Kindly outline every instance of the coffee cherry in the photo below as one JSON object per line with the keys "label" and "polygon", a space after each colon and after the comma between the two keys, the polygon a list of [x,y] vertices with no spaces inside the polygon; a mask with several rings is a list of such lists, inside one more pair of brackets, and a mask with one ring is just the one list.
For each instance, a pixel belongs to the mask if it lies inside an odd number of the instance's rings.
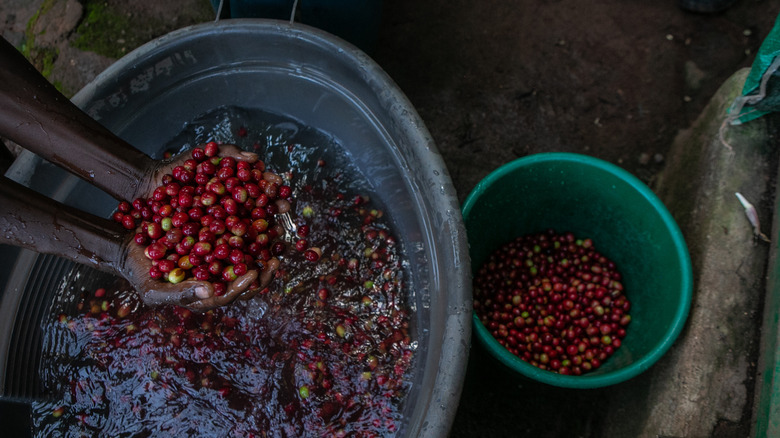
{"label": "coffee cherry", "polygon": [[208,143],[204,145],[204,155],[207,157],[216,157],[219,151],[219,148],[216,142],[208,142]]}
{"label": "coffee cherry", "polygon": [[[292,189],[284,184],[281,176],[267,170],[263,162],[249,163],[229,157],[219,157],[219,145],[213,141],[192,150],[191,157],[162,178],[162,185],[156,188],[148,199],[138,198],[131,203],[120,202],[112,218],[128,230],[142,229],[134,237],[135,244],[144,246],[144,255],[157,264],[150,270],[150,276],[177,282],[188,277],[219,283],[246,273],[250,266],[260,266],[271,259],[272,254],[281,255],[285,249],[285,244],[277,240],[285,235],[273,217],[279,210],[289,211],[292,200]],[[276,200],[279,190],[286,200]],[[284,203],[282,208],[271,200]]]}
{"label": "coffee cherry", "polygon": [[615,264],[597,251],[591,239],[577,240],[572,233],[558,234],[553,231],[521,237],[505,244],[490,256],[480,269],[474,280],[475,297],[474,306],[477,316],[498,342],[515,355],[537,367],[558,373],[579,375],[596,369],[621,346],[630,318],[627,312],[631,305],[624,293]]}

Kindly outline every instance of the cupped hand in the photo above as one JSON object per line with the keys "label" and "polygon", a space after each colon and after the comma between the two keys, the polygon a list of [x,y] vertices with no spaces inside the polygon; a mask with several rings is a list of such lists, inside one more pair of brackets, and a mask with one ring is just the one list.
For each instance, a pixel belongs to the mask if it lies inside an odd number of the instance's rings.
{"label": "cupped hand", "polygon": [[212,283],[191,279],[185,280],[175,284],[163,280],[150,278],[149,272],[152,266],[152,261],[145,256],[143,247],[135,243],[132,239],[128,239],[125,244],[126,253],[122,270],[127,278],[139,293],[144,302],[149,305],[174,304],[186,307],[198,311],[204,311],[229,304],[237,299],[249,299],[270,285],[279,266],[279,259],[273,258],[266,263],[262,270],[252,270],[228,284],[225,292],[218,296]]}
{"label": "cupped hand", "polygon": [[[275,258],[266,261],[261,268],[251,269],[228,284],[224,292],[217,292],[212,282],[189,279],[176,283],[172,283],[164,280],[151,278],[149,273],[153,263],[145,254],[145,247],[135,242],[132,235],[123,244],[123,266],[121,270],[125,273],[125,277],[132,283],[145,303],[152,305],[161,304],[175,304],[187,307],[193,310],[203,311],[226,305],[239,298],[247,300],[269,286],[279,265],[279,260]],[[161,185],[165,175],[170,174],[175,167],[181,165],[192,156],[188,151],[171,158],[155,162],[153,166],[146,171],[135,197],[145,199],[151,196],[154,190]],[[254,162],[258,160],[257,154],[244,151],[233,145],[219,145],[219,157],[232,157],[240,161]]]}

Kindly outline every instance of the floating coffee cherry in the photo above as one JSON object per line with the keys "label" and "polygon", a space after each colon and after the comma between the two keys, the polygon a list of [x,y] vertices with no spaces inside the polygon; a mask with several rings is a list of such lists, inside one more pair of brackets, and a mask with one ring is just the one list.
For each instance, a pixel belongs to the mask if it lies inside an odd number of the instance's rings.
{"label": "floating coffee cherry", "polygon": [[550,230],[546,232],[520,237],[504,245],[494,252],[478,271],[474,281],[474,309],[480,320],[498,342],[515,355],[539,368],[562,374],[580,375],[599,368],[621,345],[630,321],[630,302],[624,293],[620,275],[614,263],[598,252],[590,239],[578,239],[571,233],[559,234]]}

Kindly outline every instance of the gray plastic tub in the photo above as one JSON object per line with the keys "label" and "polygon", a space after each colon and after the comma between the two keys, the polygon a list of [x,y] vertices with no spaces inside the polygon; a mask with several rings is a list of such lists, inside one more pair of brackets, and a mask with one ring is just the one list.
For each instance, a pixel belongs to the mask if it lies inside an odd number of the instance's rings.
{"label": "gray plastic tub", "polygon": [[[413,331],[417,344],[412,386],[405,408],[404,436],[447,436],[459,402],[469,352],[471,320],[471,293],[470,266],[466,238],[455,191],[444,164],[420,117],[392,80],[365,54],[329,34],[305,26],[269,20],[229,20],[185,28],[148,43],[118,61],[77,94],[72,101],[125,140],[153,156],[190,121],[220,106],[254,108],[287,116],[331,135],[345,150],[354,165],[366,177],[390,215],[410,262],[411,302],[414,308]],[[36,395],[36,383],[29,378],[29,370],[37,368],[35,329],[52,291],[70,266],[58,259],[0,246],[0,258],[9,268],[0,275],[0,325],[1,392],[6,400],[23,400]],[[7,175],[52,197],[105,217],[117,206],[111,197],[26,152],[18,159]]]}

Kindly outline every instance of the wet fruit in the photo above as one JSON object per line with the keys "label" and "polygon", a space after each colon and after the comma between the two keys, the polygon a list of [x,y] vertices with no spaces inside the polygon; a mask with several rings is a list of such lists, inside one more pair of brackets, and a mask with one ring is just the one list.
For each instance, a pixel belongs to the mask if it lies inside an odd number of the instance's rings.
{"label": "wet fruit", "polygon": [[[266,230],[278,226],[274,215],[279,208],[278,201],[286,211],[290,209],[292,190],[279,175],[267,170],[262,160],[252,163],[236,160],[231,157],[219,158],[219,144],[211,142],[192,150],[191,157],[163,178],[163,184],[155,189],[149,198],[120,203],[113,219],[129,230],[138,230],[134,242],[145,247],[145,254],[152,262],[149,276],[176,283],[192,278],[217,284],[231,281],[251,269],[262,269],[265,258],[257,257],[269,249],[277,257],[287,250],[280,234],[270,239]],[[206,270],[195,269],[204,262],[211,264],[213,259],[221,260],[226,265]],[[320,255],[306,257],[315,262]],[[299,251],[311,251],[306,246]],[[232,248],[237,254],[229,253]]]}

